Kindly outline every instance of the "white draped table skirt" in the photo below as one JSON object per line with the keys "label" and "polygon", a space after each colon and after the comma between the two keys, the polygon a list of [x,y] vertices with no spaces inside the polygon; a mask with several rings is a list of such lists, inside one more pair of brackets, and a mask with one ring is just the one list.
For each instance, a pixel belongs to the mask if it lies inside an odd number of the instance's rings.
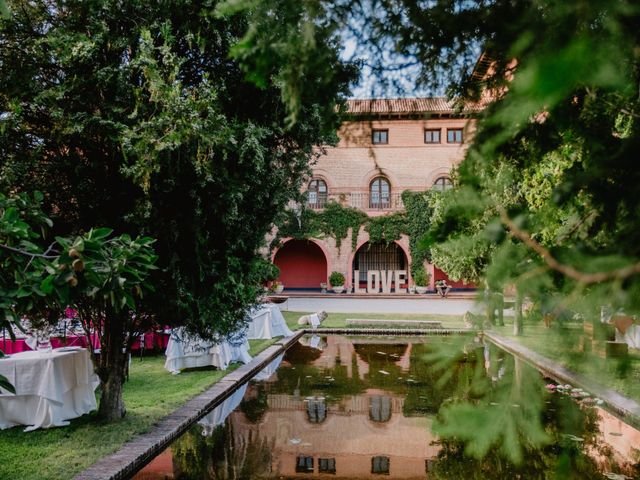
{"label": "white draped table skirt", "polygon": [[182,369],[212,366],[225,371],[232,362],[248,363],[252,359],[249,353],[249,345],[246,338],[236,343],[232,344],[225,340],[215,344],[185,333],[184,329],[176,329],[172,334],[169,340],[166,351],[165,369],[173,373],[179,373]]}
{"label": "white draped table skirt", "polygon": [[250,322],[248,326],[247,338],[252,339],[269,339],[280,336],[290,336],[294,334],[288,327],[279,307],[275,304],[266,303],[254,310],[249,312]]}
{"label": "white draped table skirt", "polygon": [[99,383],[87,350],[65,351],[61,349],[46,353],[31,351],[18,353],[0,361],[0,373],[9,379],[16,389],[15,395],[3,391],[0,395],[0,430],[18,425],[28,425],[25,431],[68,425],[68,420],[81,416],[97,408],[95,390]]}

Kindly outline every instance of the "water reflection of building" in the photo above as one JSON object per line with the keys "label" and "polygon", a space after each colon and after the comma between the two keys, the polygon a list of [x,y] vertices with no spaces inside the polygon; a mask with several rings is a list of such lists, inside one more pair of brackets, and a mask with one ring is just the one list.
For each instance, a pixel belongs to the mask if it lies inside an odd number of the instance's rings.
{"label": "water reflection of building", "polygon": [[313,366],[329,370],[333,369],[338,365],[346,366],[348,378],[353,378],[354,374],[354,367],[358,376],[362,381],[369,372],[369,363],[363,354],[358,355],[359,345],[361,350],[365,346],[378,345],[386,346],[393,345],[399,347],[398,352],[384,352],[390,361],[405,371],[409,369],[412,347],[412,343],[404,344],[398,344],[397,340],[379,338],[374,341],[369,338],[359,339],[355,338],[347,340],[345,337],[334,335],[326,337],[323,347],[321,356],[312,362]]}
{"label": "water reflection of building", "polygon": [[[509,467],[498,455],[490,454],[486,464],[465,460],[455,445],[435,446],[430,424],[440,405],[456,392],[434,388],[437,377],[417,359],[424,358],[426,345],[404,343],[395,339],[353,339],[331,336],[318,343],[320,349],[304,344],[293,346],[285,356],[279,369],[275,371],[279,358],[264,375],[264,381],[249,385],[238,408],[233,405],[240,398],[230,398],[219,412],[212,412],[204,425],[217,425],[226,417],[225,423],[210,433],[197,426],[156,459],[136,478],[140,480],[181,479],[247,480],[256,478],[333,478],[337,479],[376,478],[380,475],[403,479],[448,478],[450,466],[470,473],[483,465],[485,478],[531,478],[530,473],[551,472],[565,448],[574,451],[572,446],[558,444],[551,450],[531,450],[531,466]],[[547,426],[566,444],[569,437],[585,443],[575,466],[585,478],[593,478],[585,473],[621,471],[628,473],[638,458],[640,432],[603,411],[577,405],[570,397],[549,397],[545,415],[555,419]],[[508,382],[525,374],[524,366],[501,351],[483,348],[482,344],[463,342],[454,347],[471,353],[472,363],[459,372],[475,370],[474,361],[482,361],[493,390],[506,382],[509,391],[520,388],[516,382],[511,388]],[[581,436],[567,435],[554,411],[565,407],[569,417],[581,418],[571,408],[589,411],[573,433]]]}
{"label": "water reflection of building", "polygon": [[435,438],[430,429],[431,419],[426,417],[404,417],[403,412],[404,397],[371,388],[362,395],[346,397],[336,404],[323,404],[321,398],[315,397],[303,398],[287,394],[268,394],[268,409],[259,423],[249,423],[243,413],[236,411],[228,417],[235,434],[246,438],[252,434],[274,443],[272,455],[272,471],[291,478],[304,472],[304,478],[321,476],[331,473],[340,478],[363,478],[373,473],[386,473],[395,478],[424,478],[426,461],[437,455],[438,447],[430,445]]}
{"label": "water reflection of building", "polygon": [[[624,422],[612,414],[603,409],[598,406],[598,428],[603,440],[611,449],[617,462],[621,464],[634,464],[640,462],[640,430],[639,430]],[[592,452],[594,458],[599,459],[597,452]]]}

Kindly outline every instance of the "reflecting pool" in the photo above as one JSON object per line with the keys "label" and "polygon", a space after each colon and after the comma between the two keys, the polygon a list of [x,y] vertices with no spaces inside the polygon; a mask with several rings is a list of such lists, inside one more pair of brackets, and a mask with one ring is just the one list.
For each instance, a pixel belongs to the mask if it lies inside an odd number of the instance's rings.
{"label": "reflecting pool", "polygon": [[135,479],[210,479],[315,478],[360,479],[365,478],[432,479],[603,479],[640,478],[640,432],[604,410],[600,401],[582,390],[549,382],[527,364],[477,337],[453,336],[419,338],[306,336],[201,420],[136,475]]}

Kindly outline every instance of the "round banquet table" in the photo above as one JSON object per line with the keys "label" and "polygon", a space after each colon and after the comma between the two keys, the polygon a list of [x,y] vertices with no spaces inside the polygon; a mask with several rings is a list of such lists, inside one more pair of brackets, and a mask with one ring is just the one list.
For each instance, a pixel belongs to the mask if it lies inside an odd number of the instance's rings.
{"label": "round banquet table", "polygon": [[63,349],[55,349],[50,352],[26,351],[0,359],[0,373],[15,387],[16,395],[0,390],[0,430],[18,425],[27,425],[26,431],[57,426],[65,426],[69,424],[68,420],[79,417],[97,408],[95,390],[99,383],[87,350],[79,347],[71,347]]}
{"label": "round banquet table", "polygon": [[248,363],[252,359],[248,352],[249,346],[247,339],[243,337],[232,344],[225,340],[217,342],[208,341],[196,336],[190,335],[181,327],[173,331],[169,339],[165,354],[166,356],[165,369],[175,374],[179,373],[182,369],[211,366],[225,371],[231,362],[239,362]]}
{"label": "round banquet table", "polygon": [[248,326],[247,335],[247,339],[270,339],[279,336],[290,336],[294,334],[288,327],[280,309],[276,304],[266,303],[259,307],[248,312],[250,319]]}

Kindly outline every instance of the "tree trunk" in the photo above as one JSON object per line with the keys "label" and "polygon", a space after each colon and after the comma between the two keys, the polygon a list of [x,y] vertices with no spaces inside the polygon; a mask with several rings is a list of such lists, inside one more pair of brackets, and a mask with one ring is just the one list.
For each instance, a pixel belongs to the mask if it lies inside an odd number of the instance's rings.
{"label": "tree trunk", "polygon": [[117,374],[116,372],[112,372],[106,382],[102,382],[102,393],[98,413],[99,417],[109,421],[118,420],[124,417],[126,411],[122,395],[123,384],[124,380],[124,374]]}
{"label": "tree trunk", "polygon": [[493,300],[493,294],[490,288],[486,284],[484,293],[486,305],[486,312],[487,320],[492,326],[495,325],[495,308]]}
{"label": "tree trunk", "polygon": [[504,326],[504,294],[501,292],[495,293],[496,297],[496,302],[498,314],[497,320],[497,324],[500,326]]}
{"label": "tree trunk", "polygon": [[111,421],[123,418],[126,412],[122,394],[126,365],[129,358],[125,348],[125,323],[122,313],[117,313],[107,308],[104,330],[101,336],[101,353],[99,362],[100,366],[98,372],[101,382],[102,393],[98,413],[101,418]]}
{"label": "tree trunk", "polygon": [[515,306],[514,331],[513,332],[515,336],[520,336],[523,332],[523,323],[522,300],[522,295],[518,292],[516,293]]}

